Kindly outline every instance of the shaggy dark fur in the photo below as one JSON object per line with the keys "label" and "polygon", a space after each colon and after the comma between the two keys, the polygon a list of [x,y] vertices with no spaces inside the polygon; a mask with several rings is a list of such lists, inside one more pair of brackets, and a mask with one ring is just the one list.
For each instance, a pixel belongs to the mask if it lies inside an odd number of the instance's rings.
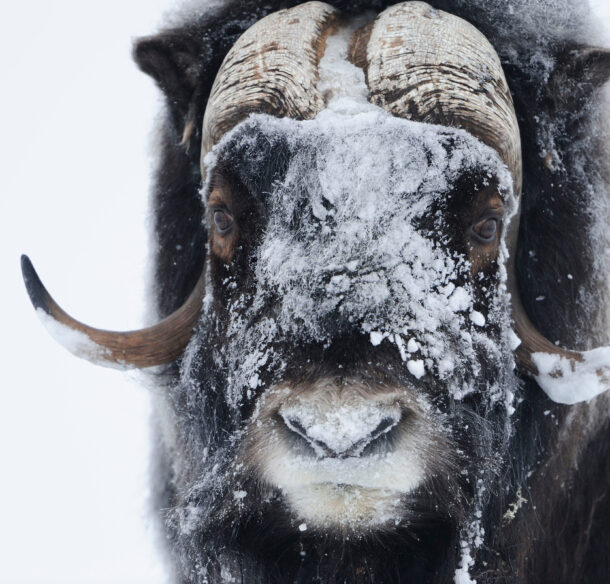
{"label": "shaggy dark fur", "polygon": [[[587,324],[602,310],[596,291],[599,287],[590,238],[594,198],[607,195],[600,187],[602,148],[593,129],[598,117],[596,95],[610,73],[609,53],[580,46],[576,40],[584,29],[580,11],[566,1],[545,12],[542,2],[517,2],[517,10],[510,16],[503,1],[432,0],[434,6],[469,20],[489,38],[501,57],[514,98],[523,142],[524,182],[517,268],[524,304],[534,324],[551,339],[573,347],[585,347],[598,341]],[[610,582],[610,441],[607,423],[600,425],[594,437],[588,434],[586,420],[593,415],[588,405],[567,407],[551,403],[533,381],[523,379],[522,400],[514,417],[508,459],[502,462],[488,494],[483,521],[486,537],[472,573],[480,583]],[[264,15],[299,2],[270,0],[264,3],[243,0],[197,15],[135,45],[134,56],[141,69],[152,76],[166,95],[167,107],[153,202],[158,249],[156,259],[156,308],[163,317],[183,303],[198,277],[204,262],[206,238],[200,194],[200,130],[206,99],[222,59],[241,33]],[[180,540],[175,515],[170,514],[167,532],[170,546],[175,546],[176,576],[184,582],[198,581],[193,575],[201,558],[210,557],[209,582],[220,582],[220,564],[238,565],[246,583],[263,582],[451,582],[455,571],[459,537],[453,520],[438,516],[419,531],[416,542],[408,529],[369,540],[348,542],[340,538],[322,542],[296,533],[274,492],[263,496],[250,524],[235,525],[210,511],[207,515],[218,519],[208,525],[204,516],[190,541]],[[193,431],[209,436],[238,430],[239,425],[220,397],[222,379],[210,379],[203,362],[195,365],[205,383],[191,393],[175,392],[173,402],[178,423],[193,424]],[[159,445],[156,504],[161,513],[189,499],[172,480],[169,459],[186,453],[167,452]],[[377,12],[393,2],[332,1],[328,2],[349,14],[370,10]],[[171,390],[179,383],[180,363],[174,363],[160,377],[159,382]],[[519,492],[528,501],[509,523],[502,517]],[[194,503],[202,504],[201,493],[193,493]],[[218,496],[214,505],[231,504]],[[567,16],[559,17],[561,7],[569,9]],[[574,32],[568,36],[564,29],[569,25]]]}

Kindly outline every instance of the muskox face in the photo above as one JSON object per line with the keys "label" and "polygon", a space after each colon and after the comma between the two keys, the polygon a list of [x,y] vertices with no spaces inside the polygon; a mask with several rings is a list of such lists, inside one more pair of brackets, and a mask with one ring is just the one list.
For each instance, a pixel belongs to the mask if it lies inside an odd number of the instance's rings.
{"label": "muskox face", "polygon": [[[501,520],[499,475],[512,472],[508,444],[518,388],[513,351],[521,368],[561,402],[577,401],[569,387],[576,375],[585,374],[594,396],[608,386],[608,348],[581,353],[558,348],[534,329],[521,304],[514,266],[522,177],[520,133],[512,100],[497,54],[484,36],[464,21],[419,2],[405,2],[359,20],[344,17],[326,3],[311,2],[268,15],[244,32],[225,56],[211,89],[202,64],[185,67],[183,80],[173,70],[194,56],[172,37],[143,40],[135,49],[140,65],[177,95],[172,111],[183,124],[182,145],[201,144],[201,171],[194,170],[198,154],[180,158],[176,140],[165,163],[179,167],[160,179],[159,231],[194,220],[182,206],[205,211],[206,251],[203,271],[181,279],[198,283],[183,304],[154,327],[125,333],[96,330],[71,318],[52,300],[25,258],[24,275],[32,301],[53,331],[59,330],[77,355],[105,363],[139,367],[168,365],[161,373],[163,395],[157,396],[162,442],[162,506],[167,509],[168,533],[183,575],[191,581],[313,582],[358,581],[360,573],[382,582],[453,573],[459,554],[464,573],[472,563],[469,550],[481,547],[485,528]],[[386,567],[382,551],[393,558]]]}
{"label": "muskox face", "polygon": [[201,423],[196,449],[207,448],[208,456],[220,461],[215,486],[239,494],[232,521],[248,513],[248,501],[271,500],[298,523],[306,522],[310,529],[368,532],[408,523],[424,511],[446,515],[471,502],[476,476],[459,472],[470,467],[485,475],[494,470],[514,391],[508,312],[501,259],[504,255],[503,224],[515,209],[510,175],[494,151],[463,131],[401,120],[373,107],[353,117],[330,111],[312,121],[279,120],[265,115],[252,116],[229,133],[206,159],[210,263],[208,291],[200,327],[187,352],[180,392],[182,401],[221,401],[231,425],[215,428],[210,437],[209,417],[219,418],[212,410]]}

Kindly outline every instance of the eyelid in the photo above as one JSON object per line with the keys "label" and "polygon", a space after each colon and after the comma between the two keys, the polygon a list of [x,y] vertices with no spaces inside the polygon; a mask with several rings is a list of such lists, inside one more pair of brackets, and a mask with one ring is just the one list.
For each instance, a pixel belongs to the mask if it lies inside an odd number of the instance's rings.
{"label": "eyelid", "polygon": [[499,220],[503,219],[506,211],[506,207],[501,203],[495,204],[486,206],[475,222],[478,223],[478,222],[487,218],[494,218]]}

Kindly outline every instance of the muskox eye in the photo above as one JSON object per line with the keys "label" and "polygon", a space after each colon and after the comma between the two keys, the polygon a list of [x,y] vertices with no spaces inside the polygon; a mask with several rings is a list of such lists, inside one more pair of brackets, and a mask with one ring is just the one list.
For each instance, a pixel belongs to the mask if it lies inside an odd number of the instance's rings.
{"label": "muskox eye", "polygon": [[233,224],[233,218],[231,214],[224,210],[219,209],[214,211],[214,223],[217,229],[220,234],[226,234],[231,228]]}
{"label": "muskox eye", "polygon": [[472,230],[477,238],[481,241],[487,243],[491,242],[495,238],[496,234],[498,225],[498,220],[495,218],[488,218],[475,224],[472,228]]}

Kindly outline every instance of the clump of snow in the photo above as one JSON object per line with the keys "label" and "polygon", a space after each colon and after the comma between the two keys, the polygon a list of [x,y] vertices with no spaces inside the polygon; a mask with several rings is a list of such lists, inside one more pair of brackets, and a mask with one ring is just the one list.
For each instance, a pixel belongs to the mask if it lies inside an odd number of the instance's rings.
{"label": "clump of snow", "polygon": [[[464,538],[460,542],[460,560],[459,565],[454,574],[454,584],[476,584],[476,580],[470,576],[470,570],[474,565],[473,552],[482,545],[484,540],[484,530],[481,525],[480,519],[474,519],[464,530]],[[475,516],[479,518],[482,516],[479,510],[475,512]]]}
{"label": "clump of snow", "polygon": [[[461,563],[460,567],[456,571],[454,577],[454,584],[476,584],[476,580],[473,580],[470,576],[468,569],[468,563],[473,561],[468,552],[463,552]],[[464,564],[467,567],[463,567]]]}
{"label": "clump of snow", "polygon": [[408,360],[407,363],[407,367],[410,373],[419,380],[425,373],[425,366],[423,360]]}
{"label": "clump of snow", "polygon": [[557,403],[572,404],[593,399],[598,395],[610,388],[610,347],[600,347],[582,353],[584,360],[581,362],[555,354],[537,352],[532,354],[532,360],[538,370],[537,381],[540,386],[551,399]]}
{"label": "clump of snow", "polygon": [[458,287],[453,290],[451,295],[448,300],[450,309],[454,311],[463,311],[467,310],[470,306],[472,302],[470,295],[466,289],[462,287]]}
{"label": "clump of snow", "polygon": [[454,581],[455,584],[476,584],[476,580],[473,580],[470,576],[469,570],[475,564],[471,554],[471,549],[466,541],[460,541],[460,560],[459,567],[455,570]]}
{"label": "clump of snow", "polygon": [[486,320],[483,314],[477,311],[472,311],[469,316],[470,316],[470,320],[477,326],[482,327],[486,324]]}
{"label": "clump of snow", "polygon": [[509,333],[509,339],[510,345],[509,345],[512,351],[514,351],[520,346],[522,342],[521,340],[515,332],[511,329]]}
{"label": "clump of snow", "polygon": [[370,341],[373,346],[375,346],[379,345],[386,336],[388,336],[383,333],[378,331],[371,331],[370,334]]}

